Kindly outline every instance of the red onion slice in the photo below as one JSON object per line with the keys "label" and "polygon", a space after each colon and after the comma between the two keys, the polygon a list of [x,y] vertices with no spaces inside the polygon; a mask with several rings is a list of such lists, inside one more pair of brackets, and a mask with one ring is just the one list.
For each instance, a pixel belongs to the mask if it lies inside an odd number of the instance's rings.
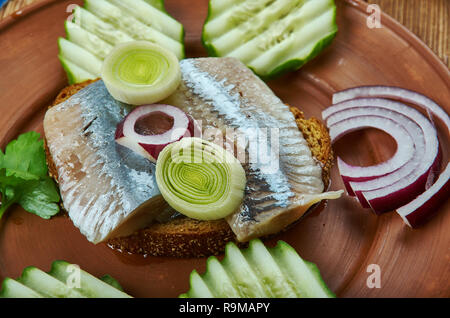
{"label": "red onion slice", "polygon": [[[193,118],[178,108],[170,105],[157,104],[140,106],[129,113],[117,126],[115,137],[117,143],[130,149],[156,163],[159,153],[169,144],[177,141],[184,137],[190,137],[199,133],[199,127]],[[144,121],[150,116],[156,116],[156,121],[154,126],[159,121],[158,125],[165,121],[171,126],[155,129],[150,125],[140,124],[140,121]],[[139,129],[147,130],[145,133]],[[138,128],[143,125],[145,128]]]}
{"label": "red onion slice", "polygon": [[450,170],[448,164],[447,168],[442,172],[437,180],[428,190],[424,192],[415,199],[407,204],[397,209],[397,213],[401,216],[405,223],[411,227],[418,227],[434,215],[438,211],[439,205],[446,201],[450,194]]}
{"label": "red onion slice", "polygon": [[414,143],[412,138],[404,127],[391,119],[378,116],[360,116],[358,117],[348,118],[335,123],[329,127],[330,136],[333,143],[346,134],[353,131],[371,127],[381,130],[392,136],[397,144],[397,150],[393,157],[386,161],[380,164],[367,167],[353,166],[346,163],[339,157],[337,157],[338,166],[345,185],[350,195],[355,195],[349,185],[349,181],[364,181],[379,177],[395,171],[404,165],[412,159],[414,154]]}
{"label": "red onion slice", "polygon": [[[403,195],[401,199],[398,197],[393,201],[394,205],[384,207],[383,209],[392,210],[410,201],[422,192],[426,190],[426,186],[429,181],[434,181],[436,176],[435,171],[439,169],[439,162],[438,158],[439,146],[436,129],[428,119],[415,109],[404,104],[387,99],[375,98],[362,98],[339,103],[325,110],[322,115],[329,125],[344,118],[366,114],[369,115],[377,115],[393,119],[402,124],[409,131],[410,135],[419,137],[415,141],[415,158],[394,172],[382,177],[367,181],[359,182],[350,182],[348,185],[356,195],[364,208],[371,207],[365,198],[365,192],[386,187],[397,182],[403,182],[402,179],[406,177],[411,178],[413,173],[415,177],[415,181],[410,185],[405,186],[406,191],[402,191]],[[400,118],[395,114],[402,114]],[[421,131],[416,131],[418,126]]]}
{"label": "red onion slice", "polygon": [[[435,102],[431,99],[419,93],[402,88],[386,86],[363,86],[349,89],[336,93],[333,97],[333,103],[336,103],[356,98],[367,97],[383,97],[411,103],[422,108],[432,114],[443,122],[447,128],[448,133],[450,133],[450,118],[446,112]],[[437,181],[422,194],[406,205],[397,210],[404,220],[408,220],[407,224],[413,227],[420,225],[430,216],[434,214],[438,204],[443,202],[448,199],[450,171],[450,163],[447,162],[446,168],[440,175]]]}

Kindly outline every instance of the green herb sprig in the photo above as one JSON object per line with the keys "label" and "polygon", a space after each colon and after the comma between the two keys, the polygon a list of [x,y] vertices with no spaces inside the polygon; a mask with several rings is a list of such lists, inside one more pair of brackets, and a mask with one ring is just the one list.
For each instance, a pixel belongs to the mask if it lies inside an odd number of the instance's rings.
{"label": "green herb sprig", "polygon": [[27,211],[37,215],[45,219],[48,219],[59,212],[59,205],[60,197],[56,186],[54,182],[48,175],[48,170],[43,143],[39,133],[32,131],[20,135],[17,139],[12,141],[7,145],[4,154],[0,149],[0,193],[1,197],[0,202],[0,218],[10,206],[16,203],[21,205]]}

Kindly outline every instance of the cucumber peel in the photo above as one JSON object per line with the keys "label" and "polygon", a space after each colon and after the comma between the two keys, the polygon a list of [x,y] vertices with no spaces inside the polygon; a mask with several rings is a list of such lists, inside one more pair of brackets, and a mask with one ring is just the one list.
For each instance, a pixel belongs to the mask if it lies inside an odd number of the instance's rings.
{"label": "cucumber peel", "polygon": [[13,279],[9,278],[5,278],[2,285],[2,289],[0,292],[0,298],[42,298],[43,296],[32,289],[21,283]]}
{"label": "cucumber peel", "polygon": [[296,70],[314,58],[330,44],[337,34],[336,11],[334,0],[276,0],[272,1],[248,0],[242,1],[231,6],[220,0],[211,0],[209,4],[208,15],[204,24],[202,34],[202,43],[210,56],[228,56],[238,58],[264,80],[269,80],[277,77],[287,72]]}
{"label": "cucumber peel", "polygon": [[59,58],[63,68],[66,72],[68,80],[69,85],[82,82],[88,80],[97,78],[96,77],[96,76],[66,59],[60,55],[57,57]]}
{"label": "cucumber peel", "polygon": [[258,239],[250,240],[248,249],[239,249],[232,241],[226,245],[225,256],[220,263],[215,256],[208,258],[205,274],[199,275],[194,269],[190,278],[190,289],[178,297],[183,298],[198,298],[207,297],[230,298],[275,298],[287,298],[291,297],[300,298],[332,298],[336,296],[327,286],[323,280],[317,267],[314,263],[303,260],[292,247],[285,242],[281,241],[273,248],[268,248]]}
{"label": "cucumber peel", "polygon": [[84,298],[127,298],[132,297],[125,293],[120,285],[115,279],[108,275],[106,275],[99,279],[80,269],[77,265],[62,261],[53,261],[51,270],[47,273],[33,266],[30,266],[24,269],[21,276],[16,280],[9,278],[4,279],[0,293],[0,298]]}
{"label": "cucumber peel", "polygon": [[184,27],[166,12],[163,0],[86,0],[83,7],[78,6],[74,9],[72,21],[65,21],[66,40],[69,44],[59,39],[59,58],[68,78],[69,84],[79,83],[89,79],[94,79],[100,76],[99,70],[104,60],[116,45],[133,41],[148,41],[164,47],[175,54],[178,59],[183,59],[185,55],[184,48]]}

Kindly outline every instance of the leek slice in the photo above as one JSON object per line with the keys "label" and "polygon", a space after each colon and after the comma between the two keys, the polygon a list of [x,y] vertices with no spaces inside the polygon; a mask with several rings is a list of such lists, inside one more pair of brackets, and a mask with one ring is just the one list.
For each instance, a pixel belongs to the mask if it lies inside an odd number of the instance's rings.
{"label": "leek slice", "polygon": [[136,105],[151,104],[159,101],[167,97],[175,91],[181,80],[181,75],[179,63],[177,57],[170,51],[158,45],[144,41],[136,41],[121,44],[115,47],[104,61],[102,69],[102,78],[110,94],[116,99],[127,104]]}
{"label": "leek slice", "polygon": [[238,160],[232,154],[216,144],[197,138],[184,138],[179,141],[166,146],[159,155],[156,166],[156,180],[161,193],[169,205],[179,212],[191,218],[202,220],[213,220],[223,218],[237,210],[243,200],[246,181],[245,171]]}

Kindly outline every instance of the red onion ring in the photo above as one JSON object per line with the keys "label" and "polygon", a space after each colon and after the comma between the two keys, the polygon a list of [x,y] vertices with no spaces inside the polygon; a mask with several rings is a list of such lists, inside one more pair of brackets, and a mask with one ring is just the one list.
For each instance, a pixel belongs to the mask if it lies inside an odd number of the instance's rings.
{"label": "red onion ring", "polygon": [[[419,93],[409,90],[397,87],[385,86],[361,86],[344,90],[335,94],[333,97],[334,104],[348,100],[359,98],[380,97],[393,99],[413,104],[423,109],[432,114],[443,122],[447,128],[447,131],[450,135],[450,118],[446,112],[435,102],[431,99]],[[438,206],[448,198],[450,190],[449,184],[450,178],[450,162],[447,162],[446,167],[435,183],[420,195],[407,204],[396,210],[409,226],[416,227],[422,224],[434,214]]]}
{"label": "red onion ring", "polygon": [[[184,137],[190,137],[198,134],[200,130],[197,124],[193,118],[178,108],[170,105],[157,104],[140,106],[131,111],[118,125],[116,130],[115,139],[117,143],[130,149],[156,163],[159,153],[169,144],[177,141]],[[159,134],[141,134],[136,131],[136,125],[138,120],[151,114],[154,114],[172,118],[173,124],[171,128]]]}
{"label": "red onion ring", "polygon": [[[415,154],[413,159],[399,169],[382,177],[362,182],[350,182],[348,185],[356,195],[363,207],[369,208],[370,204],[366,201],[366,196],[372,196],[368,191],[372,191],[389,186],[397,182],[405,183],[404,177],[415,178],[411,184],[405,186],[406,191],[402,191],[403,195],[401,199],[397,195],[392,205],[383,207],[383,211],[389,211],[399,207],[415,198],[419,194],[426,190],[427,183],[434,180],[436,176],[434,172],[439,169],[439,143],[436,130],[432,124],[428,119],[415,109],[404,104],[386,99],[376,98],[369,99],[357,99],[339,103],[327,109],[323,113],[323,117],[327,120],[327,125],[331,125],[335,122],[344,118],[367,114],[368,115],[376,115],[393,119],[400,123],[409,131],[410,135],[419,137],[415,139]],[[387,193],[393,190],[385,189]],[[377,213],[381,209],[374,209]]]}
{"label": "red onion ring", "polygon": [[346,163],[339,157],[337,159],[339,170],[349,193],[354,195],[353,191],[349,184],[352,181],[364,181],[376,178],[385,175],[398,169],[407,163],[413,158],[414,150],[414,143],[412,138],[404,127],[391,119],[378,116],[361,116],[344,119],[329,126],[329,131],[331,139],[333,143],[346,134],[352,131],[363,129],[370,127],[382,130],[393,137],[397,144],[397,151],[393,157],[381,164],[367,167],[353,166]]}

